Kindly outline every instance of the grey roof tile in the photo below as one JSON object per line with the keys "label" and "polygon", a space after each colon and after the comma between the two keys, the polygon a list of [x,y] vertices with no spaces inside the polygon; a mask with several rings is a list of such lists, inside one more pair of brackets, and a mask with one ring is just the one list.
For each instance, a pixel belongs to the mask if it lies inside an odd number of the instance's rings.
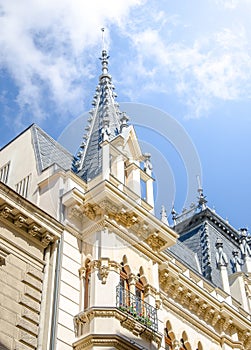
{"label": "grey roof tile", "polygon": [[51,137],[35,124],[34,123],[31,127],[32,140],[36,158],[37,160],[38,170],[40,173],[53,164],[59,165],[62,169],[67,170],[71,169],[71,167],[73,156],[64,148]]}

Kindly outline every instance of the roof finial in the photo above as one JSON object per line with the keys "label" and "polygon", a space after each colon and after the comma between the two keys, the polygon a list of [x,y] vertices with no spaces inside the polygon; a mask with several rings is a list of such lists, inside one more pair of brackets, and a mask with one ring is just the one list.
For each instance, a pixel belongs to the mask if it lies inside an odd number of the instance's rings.
{"label": "roof finial", "polygon": [[173,202],[171,214],[172,214],[172,219],[175,226],[177,222],[176,218],[177,220],[177,212],[176,212],[174,207],[174,203]]}
{"label": "roof finial", "polygon": [[161,209],[161,214],[160,212],[161,216],[161,221],[167,225],[169,226],[169,224],[166,211],[164,204],[163,206],[162,204]]}
{"label": "roof finial", "polygon": [[104,34],[105,28],[101,28],[102,34],[102,50],[105,50],[105,45],[104,38]]}
{"label": "roof finial", "polygon": [[199,196],[198,199],[198,207],[202,210],[206,209],[206,202],[207,204],[206,196],[204,196],[203,191],[201,184],[199,175],[197,175],[198,189]]}
{"label": "roof finial", "polygon": [[108,73],[108,61],[109,57],[107,53],[107,49],[106,51],[105,46],[104,33],[105,29],[103,28],[101,28],[102,34],[102,57],[100,59],[102,63],[102,75],[107,75]]}

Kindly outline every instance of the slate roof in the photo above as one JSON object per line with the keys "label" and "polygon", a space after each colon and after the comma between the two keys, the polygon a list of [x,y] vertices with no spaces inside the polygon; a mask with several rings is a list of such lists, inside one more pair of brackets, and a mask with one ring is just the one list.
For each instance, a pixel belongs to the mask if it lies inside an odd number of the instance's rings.
{"label": "slate roof", "polygon": [[168,249],[171,253],[173,255],[179,260],[181,261],[187,266],[193,270],[201,274],[201,270],[197,254],[195,253],[184,244],[180,241],[178,239],[177,243],[169,248]]}
{"label": "slate roof", "polygon": [[71,166],[73,158],[72,154],[69,152],[45,132],[34,123],[31,127],[32,142],[34,149],[37,162],[38,170],[40,173],[53,164],[56,164],[63,169],[67,170],[71,169]]}
{"label": "slate roof", "polygon": [[[179,233],[179,241],[197,256],[202,274],[205,277],[217,286],[222,288],[222,282],[219,269],[218,270],[216,260],[217,250],[215,246],[217,239],[221,239],[223,243],[223,250],[228,259],[227,269],[229,274],[233,274],[233,267],[232,263],[233,259],[233,251],[240,251],[240,236],[239,232],[235,229],[227,222],[212,210],[207,207],[207,208],[185,220],[180,222],[175,227],[176,232]],[[194,263],[189,256],[184,259],[185,249],[184,251],[184,255],[182,251],[177,251],[176,253],[179,258],[186,261],[189,266],[193,267]],[[174,245],[174,251],[176,249]]]}
{"label": "slate roof", "polygon": [[96,89],[92,105],[93,104],[94,108],[90,112],[89,124],[84,128],[87,132],[83,137],[83,141],[73,163],[73,170],[82,178],[87,181],[92,179],[101,173],[102,167],[102,150],[100,145],[102,141],[106,140],[110,141],[120,133],[121,118],[124,114],[119,110],[119,106],[115,99],[117,95],[114,91],[114,86],[112,82],[112,78],[110,74],[108,74],[108,57],[106,50],[103,50],[101,59],[102,65],[102,73],[99,79],[99,83]]}

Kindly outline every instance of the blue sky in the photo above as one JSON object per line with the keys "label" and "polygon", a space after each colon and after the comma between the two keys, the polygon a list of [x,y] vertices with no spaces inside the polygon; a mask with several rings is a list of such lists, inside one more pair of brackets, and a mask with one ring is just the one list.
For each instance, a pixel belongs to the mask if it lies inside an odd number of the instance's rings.
{"label": "blue sky", "polygon": [[[174,200],[177,211],[181,211],[183,206],[187,205],[184,193],[188,192],[189,183],[186,172],[190,165],[184,158],[185,147],[179,148],[179,135],[186,135],[183,139],[194,145],[201,164],[203,187],[210,206],[237,228],[244,226],[251,228],[250,181],[251,166],[250,162],[251,146],[251,28],[250,24],[251,0],[206,0],[174,1],[112,0],[108,1],[54,0],[14,0],[10,1],[0,0],[0,148],[34,121],[56,139],[66,132],[68,125],[91,107],[91,102],[100,72],[101,28],[106,27],[105,43],[110,55],[110,69],[118,96],[118,101],[149,105],[161,110],[168,116],[162,124],[155,115],[146,123],[148,128],[155,128],[155,136],[144,129],[145,123],[136,115],[130,115],[133,122],[141,121],[138,130],[140,138],[145,141],[144,147],[155,148],[160,156],[153,164],[157,173],[165,162],[167,176],[156,180],[160,187],[165,187],[165,197],[160,198],[168,208]],[[171,134],[169,130],[171,118],[175,120],[182,133]],[[164,133],[165,142],[157,136]]]}

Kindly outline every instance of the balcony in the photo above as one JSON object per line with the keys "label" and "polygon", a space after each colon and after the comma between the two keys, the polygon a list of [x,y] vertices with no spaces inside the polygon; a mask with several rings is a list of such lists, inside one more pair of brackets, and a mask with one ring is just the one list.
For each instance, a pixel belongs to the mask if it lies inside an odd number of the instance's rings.
{"label": "balcony", "polygon": [[121,311],[129,315],[142,324],[155,332],[159,331],[158,330],[157,309],[152,306],[143,300],[132,293],[125,289],[119,284],[116,289],[116,307]]}

